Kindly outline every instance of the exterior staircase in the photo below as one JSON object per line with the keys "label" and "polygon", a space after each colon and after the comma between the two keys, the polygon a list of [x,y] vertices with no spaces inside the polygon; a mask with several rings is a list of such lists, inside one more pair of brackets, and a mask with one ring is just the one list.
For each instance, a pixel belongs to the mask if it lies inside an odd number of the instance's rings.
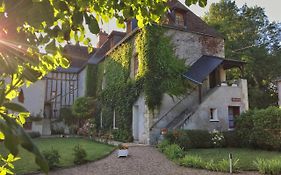
{"label": "exterior staircase", "polygon": [[158,140],[162,128],[167,128],[168,130],[172,130],[182,128],[188,121],[193,115],[197,110],[202,102],[210,96],[216,91],[217,87],[211,89],[203,94],[203,97],[201,103],[199,100],[199,92],[197,88],[190,93],[188,94],[178,102],[167,112],[158,119],[150,128],[151,139],[150,143],[156,143]]}

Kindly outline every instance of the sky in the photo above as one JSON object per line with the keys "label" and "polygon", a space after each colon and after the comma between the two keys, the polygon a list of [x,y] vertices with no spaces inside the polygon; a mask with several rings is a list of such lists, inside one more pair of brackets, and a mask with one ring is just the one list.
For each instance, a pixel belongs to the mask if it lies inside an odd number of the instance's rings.
{"label": "sky", "polygon": [[[258,6],[264,8],[265,10],[266,15],[268,16],[270,21],[274,21],[281,22],[281,11],[280,13],[281,0],[235,0],[235,1],[239,8],[240,7],[246,3],[247,5],[251,7],[254,6]],[[206,7],[204,8],[199,7],[198,5],[193,5],[189,7],[189,9],[199,16],[203,16],[205,12],[207,12],[210,6],[210,4],[221,1],[219,0],[208,0],[208,3]],[[182,2],[184,2],[184,0],[179,0]]]}
{"label": "sky", "polygon": [[[266,15],[268,16],[270,21],[274,21],[281,22],[281,14],[280,10],[281,4],[281,0],[235,0],[235,1],[239,8],[240,7],[246,3],[247,5],[251,7],[254,6],[258,6],[264,8],[265,10]],[[202,8],[198,5],[193,5],[189,7],[188,8],[194,13],[198,16],[203,16],[208,10],[211,4],[214,3],[221,1],[219,0],[208,0],[208,3],[206,7]],[[124,29],[117,28],[115,23],[113,19],[112,21],[107,24],[104,24],[101,28],[108,33],[109,33],[113,30],[124,31]],[[92,43],[94,46],[97,42],[97,37],[91,37],[93,38]],[[183,4],[184,4],[184,0],[180,0]]]}

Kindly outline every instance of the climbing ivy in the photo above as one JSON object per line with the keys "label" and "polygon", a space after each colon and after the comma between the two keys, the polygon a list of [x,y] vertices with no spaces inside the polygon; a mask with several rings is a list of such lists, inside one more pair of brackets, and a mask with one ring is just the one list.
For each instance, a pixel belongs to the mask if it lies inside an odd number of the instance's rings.
{"label": "climbing ivy", "polygon": [[[107,56],[103,63],[99,64],[98,68],[97,85],[98,83],[97,92],[99,101],[102,103],[103,121],[105,127],[112,128],[112,121],[113,111],[115,111],[116,120],[116,127],[118,127],[120,132],[124,133],[131,134],[132,116],[132,106],[142,92],[145,94],[145,101],[151,111],[157,108],[161,105],[163,94],[166,93],[172,96],[177,96],[185,93],[188,87],[187,81],[184,81],[181,75],[187,69],[183,60],[178,59],[174,54],[173,47],[169,37],[165,36],[165,29],[157,26],[151,26],[142,29],[124,43],[116,48],[116,49]],[[137,53],[139,65],[137,75],[134,77],[130,77],[131,61]],[[102,91],[102,84],[107,84]],[[121,134],[116,133],[117,137]]]}
{"label": "climbing ivy", "polygon": [[93,80],[96,80],[97,79],[98,71],[97,65],[93,65],[89,64],[88,66],[87,64],[86,72],[87,70],[86,75],[86,89],[85,96],[90,97],[94,97],[94,98],[96,97],[97,87],[97,83]]}
{"label": "climbing ivy", "polygon": [[160,106],[161,104],[163,94],[166,93],[172,96],[177,96],[182,94],[187,91],[188,82],[183,80],[182,74],[187,69],[184,63],[184,61],[177,58],[174,53],[172,44],[169,37],[165,36],[165,29],[159,26],[149,26],[140,33],[136,40],[136,49],[139,54],[140,70],[138,76],[144,77],[144,91],[146,102],[150,110]]}

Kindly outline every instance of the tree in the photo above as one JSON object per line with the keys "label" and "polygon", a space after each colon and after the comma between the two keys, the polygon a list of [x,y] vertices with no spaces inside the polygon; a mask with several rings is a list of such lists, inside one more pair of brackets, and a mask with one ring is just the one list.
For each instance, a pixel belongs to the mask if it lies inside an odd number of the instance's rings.
{"label": "tree", "polygon": [[[281,31],[281,24],[279,23],[269,21],[265,13],[263,8],[255,6],[256,7],[249,7],[245,5],[240,8],[238,8],[234,1],[228,0],[222,0],[218,3],[215,3],[210,6],[209,12],[205,15],[204,19],[207,23],[215,28],[224,36],[225,40],[226,58],[231,58],[246,61],[247,63],[245,67],[244,77],[248,80],[250,107],[254,107],[263,108],[277,103],[276,91],[274,85],[274,79],[281,75],[281,59],[280,55]],[[238,78],[237,72],[231,71],[228,75],[233,78]]]}
{"label": "tree", "polygon": [[[92,48],[90,42],[90,38],[85,38],[85,29],[88,28],[91,33],[96,34],[99,32],[99,24],[106,22],[113,17],[117,18],[117,23],[120,27],[124,27],[124,20],[135,17],[138,21],[138,25],[141,27],[152,22],[159,22],[161,16],[167,9],[167,0],[149,1],[139,1],[123,0],[119,1],[89,0],[26,0],[22,1],[14,0],[0,0],[0,69],[1,73],[0,82],[0,138],[4,140],[4,144],[11,153],[4,164],[1,168],[1,174],[11,173],[12,166],[10,166],[13,161],[18,160],[14,156],[18,155],[18,144],[36,155],[36,162],[46,173],[48,170],[47,163],[37,148],[21,127],[24,123],[29,114],[22,106],[11,102],[19,93],[19,88],[25,85],[27,86],[41,78],[50,71],[54,70],[59,66],[64,68],[68,67],[68,61],[62,55],[62,50],[65,43],[73,41],[87,45],[90,52]],[[197,3],[201,6],[205,6],[208,0],[185,0],[186,4],[189,5]]]}

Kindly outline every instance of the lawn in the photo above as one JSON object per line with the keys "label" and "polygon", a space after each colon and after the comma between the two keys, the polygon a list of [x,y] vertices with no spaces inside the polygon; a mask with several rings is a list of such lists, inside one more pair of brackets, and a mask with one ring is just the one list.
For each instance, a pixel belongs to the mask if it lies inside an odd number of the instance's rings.
{"label": "lawn", "polygon": [[257,150],[241,148],[218,148],[214,149],[192,149],[190,150],[185,154],[190,155],[197,155],[201,157],[203,161],[208,161],[212,159],[216,162],[217,161],[224,159],[228,159],[229,152],[233,154],[233,158],[238,159],[239,159],[238,166],[240,170],[258,170],[254,167],[253,163],[257,158],[268,159],[272,159],[281,158],[281,152],[267,151],[261,150]]}
{"label": "lawn", "polygon": [[[90,140],[79,138],[43,138],[45,139],[42,138],[38,139],[34,139],[35,144],[38,146],[41,151],[45,150],[49,150],[53,148],[57,150],[58,150],[59,153],[61,157],[60,162],[60,167],[70,166],[73,165],[73,161],[74,157],[73,154],[73,150],[74,146],[78,144],[80,145],[86,150],[87,154],[87,160],[92,161],[96,160],[104,156],[109,154],[115,148],[112,146],[103,144],[95,142]],[[15,172],[18,174],[37,171],[39,168],[34,162],[34,156],[28,152],[22,149],[20,151],[20,155],[19,155],[22,159],[16,162],[15,163]],[[5,150],[3,144],[1,144],[0,152],[2,153],[6,151]]]}

